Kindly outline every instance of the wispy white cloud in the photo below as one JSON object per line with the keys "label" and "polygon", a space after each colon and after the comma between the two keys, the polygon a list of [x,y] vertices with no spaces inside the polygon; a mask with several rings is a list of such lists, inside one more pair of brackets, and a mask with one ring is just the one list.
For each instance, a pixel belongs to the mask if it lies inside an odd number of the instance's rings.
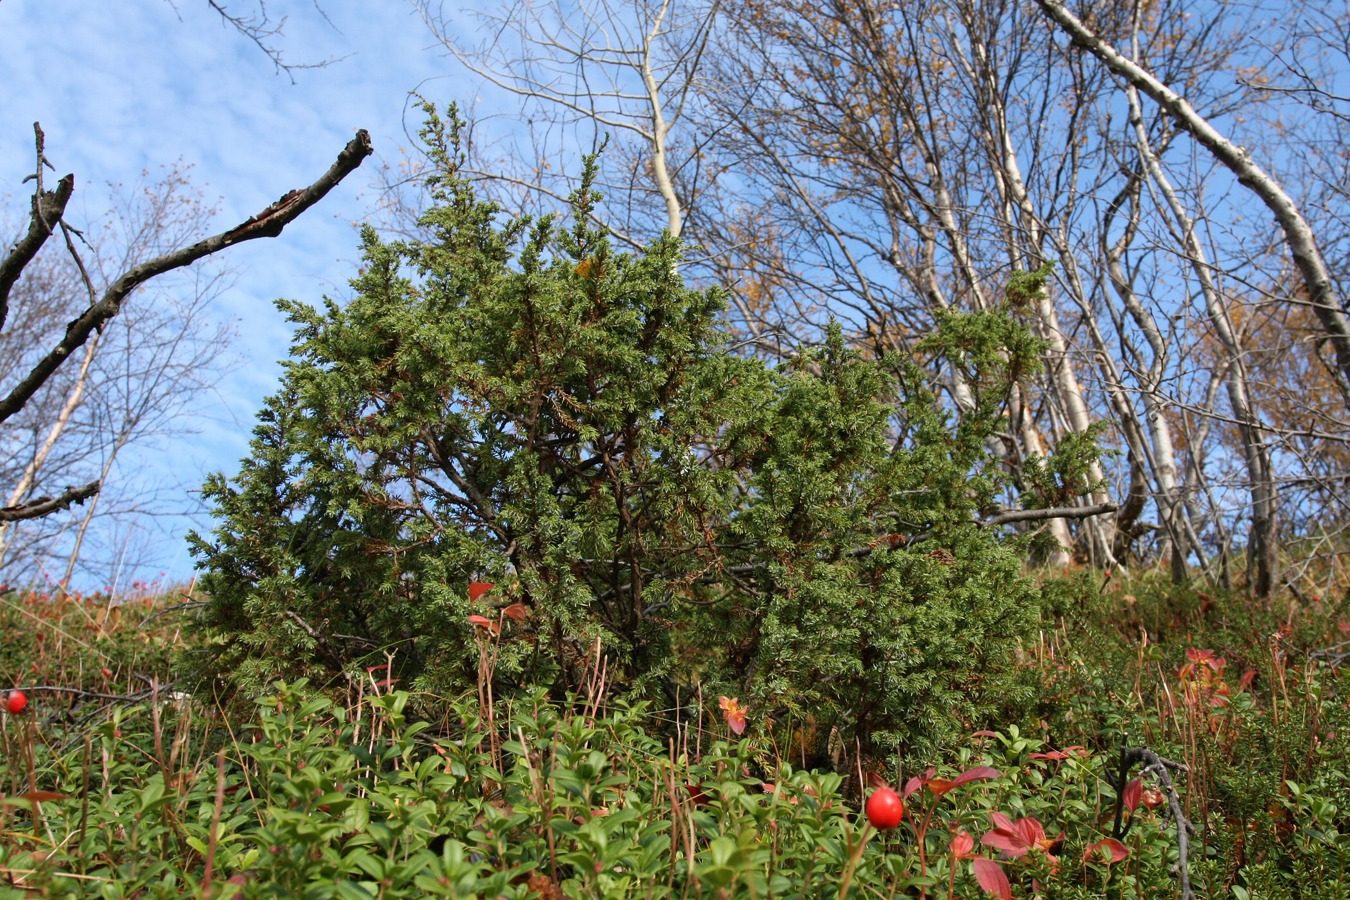
{"label": "wispy white cloud", "polygon": [[[320,0],[323,16],[309,0],[271,1],[268,12],[289,17],[278,43],[289,62],[303,63],[346,57],[326,67],[297,71],[294,85],[251,42],[225,26],[204,2],[89,3],[85,0],[5,0],[0,3],[0,78],[7,88],[0,107],[0,193],[11,221],[23,217],[29,186],[21,183],[33,169],[32,123],[41,122],[47,137],[47,154],[60,173],[75,172],[79,207],[97,214],[108,207],[108,184],[134,181],[140,173],[183,161],[193,166],[193,178],[220,207],[215,229],[238,223],[292,188],[305,186],[321,173],[358,128],[370,130],[379,157],[395,161],[405,139],[406,92],[423,84],[437,99],[453,99],[460,83],[409,6],[387,0]],[[271,301],[280,296],[317,301],[324,294],[344,296],[357,251],[354,224],[368,216],[372,198],[370,171],[359,171],[277,239],[251,242],[224,255],[237,280],[216,304],[216,315],[239,326],[241,365],[219,383],[218,394],[202,412],[196,437],[157,445],[119,463],[124,471],[173,473],[182,483],[199,484],[207,470],[235,471],[246,450],[254,412],[276,383],[290,333]],[[155,565],[183,578],[191,566],[177,539],[189,523],[176,519]]]}

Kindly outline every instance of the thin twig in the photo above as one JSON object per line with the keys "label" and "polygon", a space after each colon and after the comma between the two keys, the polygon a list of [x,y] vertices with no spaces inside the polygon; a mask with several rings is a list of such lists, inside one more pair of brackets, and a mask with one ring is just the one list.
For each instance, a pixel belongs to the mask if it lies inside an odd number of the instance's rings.
{"label": "thin twig", "polygon": [[160,610],[148,616],[141,621],[138,627],[142,628],[148,623],[162,615],[174,612],[186,611],[204,607],[209,605],[209,601],[186,601],[186,602]]}
{"label": "thin twig", "polygon": [[1041,509],[1007,510],[979,523],[986,526],[996,526],[1025,521],[1068,518],[1087,518],[1113,512],[1119,508],[1116,504],[1108,502],[1085,507],[1057,507]]}
{"label": "thin twig", "polygon": [[[1196,829],[1182,811],[1179,795],[1170,775],[1170,770],[1188,771],[1187,766],[1162,757],[1146,747],[1138,747],[1126,751],[1122,746],[1121,765],[1117,788],[1118,804],[1120,803],[1129,770],[1136,764],[1142,764],[1141,777],[1152,776],[1162,789],[1177,832],[1178,861],[1172,872],[1179,878],[1181,890],[1181,900],[1195,900],[1189,878],[1189,839]],[[1120,810],[1118,805],[1116,831],[1119,831]]]}

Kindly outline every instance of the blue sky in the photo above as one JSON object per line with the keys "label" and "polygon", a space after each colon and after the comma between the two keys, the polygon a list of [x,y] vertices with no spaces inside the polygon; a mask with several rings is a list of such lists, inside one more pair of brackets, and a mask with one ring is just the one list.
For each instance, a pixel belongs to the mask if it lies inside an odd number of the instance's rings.
{"label": "blue sky", "polygon": [[[5,215],[14,222],[25,216],[30,186],[21,182],[33,169],[32,122],[41,122],[56,174],[76,173],[76,209],[106,210],[110,183],[133,183],[141,171],[182,162],[193,165],[192,182],[220,207],[213,232],[236,224],[293,188],[304,187],[323,172],[358,128],[370,130],[377,155],[277,239],[254,241],[222,255],[235,283],[215,304],[219,317],[237,324],[239,365],[223,379],[194,425],[199,434],[153,447],[118,463],[133,470],[173,472],[194,486],[212,469],[233,473],[246,450],[254,412],[275,386],[290,331],[271,303],[279,295],[317,302],[323,294],[344,297],[356,254],[355,223],[367,218],[375,200],[374,171],[383,162],[394,164],[409,142],[405,128],[406,93],[416,88],[438,102],[471,101],[475,83],[454,68],[410,6],[400,0],[320,0],[325,20],[311,0],[269,0],[268,13],[287,17],[284,35],[275,40],[289,62],[302,63],[346,57],[323,68],[296,71],[294,84],[245,38],[225,26],[204,0],[145,0],[130,4],[68,0],[0,0],[0,82],[6,86],[0,113],[0,197],[8,196]],[[154,577],[162,569],[170,580],[190,577],[192,566],[180,539],[191,523],[177,518],[170,523],[150,571],[129,577]],[[226,5],[241,12],[257,8],[251,0]]]}

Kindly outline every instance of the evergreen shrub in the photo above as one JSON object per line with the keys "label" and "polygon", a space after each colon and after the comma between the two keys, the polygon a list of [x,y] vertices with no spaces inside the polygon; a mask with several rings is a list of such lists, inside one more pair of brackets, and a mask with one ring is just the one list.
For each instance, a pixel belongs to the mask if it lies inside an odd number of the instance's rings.
{"label": "evergreen shrub", "polygon": [[[1010,702],[1015,649],[1038,621],[1038,590],[1023,574],[1019,545],[975,521],[1008,495],[1009,477],[989,454],[1006,421],[1008,391],[1034,371],[1039,347],[1014,309],[950,316],[907,357],[868,358],[847,347],[839,327],[777,368],[738,351],[724,320],[725,290],[690,288],[681,275],[681,245],[666,234],[636,254],[617,251],[603,226],[590,160],[564,217],[515,218],[479,198],[463,175],[458,121],[429,108],[423,136],[436,169],[419,238],[389,241],[365,228],[361,268],[349,303],[279,303],[297,329],[281,387],[266,403],[239,475],[213,477],[204,488],[218,521],[212,535],[193,537],[213,635],[201,669],[255,692],[276,678],[326,678],[388,661],[404,683],[445,695],[486,683],[499,694],[528,685],[578,691],[598,676],[664,705],[727,693],[795,736],[802,756],[824,754],[832,738],[874,749],[930,752],[959,729],[980,727]],[[932,373],[961,370],[975,398],[960,411],[944,401]],[[470,582],[496,585],[471,601]]]}

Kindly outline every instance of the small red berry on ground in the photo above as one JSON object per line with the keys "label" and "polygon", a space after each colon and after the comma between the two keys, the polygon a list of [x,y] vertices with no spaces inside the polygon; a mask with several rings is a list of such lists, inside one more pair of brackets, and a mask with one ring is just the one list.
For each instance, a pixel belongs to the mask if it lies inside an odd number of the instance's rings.
{"label": "small red berry on ground", "polygon": [[20,690],[13,690],[8,693],[6,701],[6,708],[9,713],[14,714],[19,714],[28,706],[28,699],[25,693]]}

